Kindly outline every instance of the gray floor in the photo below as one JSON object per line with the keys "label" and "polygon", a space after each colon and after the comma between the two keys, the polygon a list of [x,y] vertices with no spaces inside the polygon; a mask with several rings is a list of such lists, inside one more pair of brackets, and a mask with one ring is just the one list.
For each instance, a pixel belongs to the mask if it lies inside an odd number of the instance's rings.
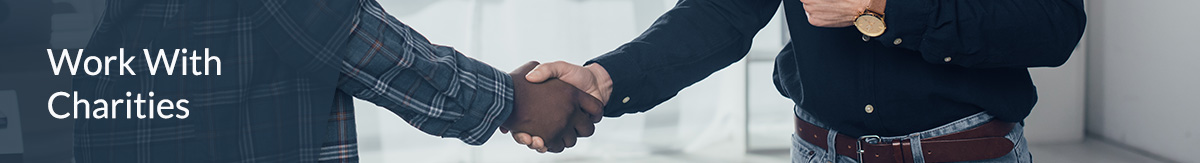
{"label": "gray floor", "polygon": [[1163,163],[1171,161],[1161,159],[1156,157],[1143,154],[1137,151],[1122,147],[1118,145],[1111,144],[1106,141],[1089,138],[1080,143],[1066,144],[1055,144],[1035,145],[1030,147],[1036,162],[1065,163]]}

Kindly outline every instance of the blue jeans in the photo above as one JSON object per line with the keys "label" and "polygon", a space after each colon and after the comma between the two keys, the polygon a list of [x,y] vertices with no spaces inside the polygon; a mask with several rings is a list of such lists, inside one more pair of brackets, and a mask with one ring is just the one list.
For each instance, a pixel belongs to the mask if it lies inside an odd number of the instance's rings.
{"label": "blue jeans", "polygon": [[[891,142],[896,139],[909,141],[913,144],[912,151],[922,151],[920,148],[920,139],[939,136],[962,131],[984,124],[991,120],[992,116],[985,113],[981,112],[932,129],[901,136],[885,137],[880,138],[880,140],[870,142]],[[858,161],[852,157],[839,155],[834,152],[834,150],[824,149],[801,139],[793,133],[792,137],[793,145],[791,149],[792,163],[858,163]],[[973,163],[1013,163],[1015,162],[1026,163],[1032,162],[1031,154],[1028,150],[1023,133],[1023,125],[1017,124],[1005,137],[1015,143],[1014,148],[1007,155],[997,158],[985,160],[967,161]],[[801,109],[797,109],[796,115],[802,120],[823,128],[827,128]],[[925,162],[922,154],[916,152],[911,162],[920,163]],[[835,147],[834,142],[829,140],[827,147]],[[833,130],[830,130],[831,133],[837,133]]]}

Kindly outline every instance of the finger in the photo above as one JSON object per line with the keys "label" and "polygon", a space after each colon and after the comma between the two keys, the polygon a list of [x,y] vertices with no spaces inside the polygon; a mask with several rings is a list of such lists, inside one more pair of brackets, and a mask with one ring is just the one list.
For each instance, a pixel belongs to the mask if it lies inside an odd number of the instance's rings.
{"label": "finger", "polygon": [[574,135],[576,135],[580,137],[589,137],[593,135],[595,131],[595,127],[593,123],[583,123],[581,124],[576,124],[575,131]]}
{"label": "finger", "polygon": [[530,149],[534,149],[536,150],[540,153],[545,153],[548,149],[546,148],[544,143],[545,141],[540,137],[535,136],[533,139],[534,142],[537,143],[537,146]]}
{"label": "finger", "polygon": [[548,149],[547,145],[546,144],[548,141],[545,139],[539,136],[534,136],[532,140],[535,142],[537,142],[537,145],[530,149],[534,149],[537,150],[542,153],[546,152]]}
{"label": "finger", "polygon": [[528,146],[529,149],[534,150],[540,153],[544,153],[545,151],[543,147],[539,147],[537,146],[541,146],[542,142],[540,139],[535,136],[535,137],[531,139],[531,143]]}
{"label": "finger", "polygon": [[513,137],[516,142],[523,145],[527,145],[528,146],[532,142],[531,138],[532,139],[530,135],[526,133],[522,133],[518,132],[511,135],[513,136]]}
{"label": "finger", "polygon": [[567,148],[575,146],[577,142],[577,138],[575,132],[573,131],[567,130],[569,131],[564,131],[563,135],[562,133],[563,144],[564,148]]}
{"label": "finger", "polygon": [[594,132],[595,128],[594,123],[590,123],[589,119],[586,118],[590,118],[589,117],[583,113],[577,113],[576,112],[574,120],[573,118],[574,128],[574,135],[576,135],[580,137],[588,137],[595,133]]}
{"label": "finger", "polygon": [[570,72],[574,69],[579,66],[571,64],[566,62],[561,61],[558,61],[539,65],[533,69],[533,70],[526,74],[526,78],[529,82],[540,83],[552,78],[556,78]]}
{"label": "finger", "polygon": [[510,131],[504,127],[499,127],[498,129],[501,133],[506,134]]}
{"label": "finger", "polygon": [[561,152],[565,149],[564,144],[565,143],[564,138],[566,137],[559,137],[558,139],[554,139],[544,142],[546,143],[546,147],[548,152],[556,153],[560,153]]}
{"label": "finger", "polygon": [[589,115],[592,122],[594,123],[599,122],[601,118],[600,118],[603,114],[603,102],[596,98],[588,94],[584,93],[581,90],[580,93],[576,95],[579,106],[583,111]]}
{"label": "finger", "polygon": [[533,136],[529,139],[529,143],[527,146],[531,149],[540,149],[544,147],[543,141],[537,136]]}
{"label": "finger", "polygon": [[598,123],[602,120],[603,116],[601,115],[589,115],[589,119],[590,119],[592,123]]}

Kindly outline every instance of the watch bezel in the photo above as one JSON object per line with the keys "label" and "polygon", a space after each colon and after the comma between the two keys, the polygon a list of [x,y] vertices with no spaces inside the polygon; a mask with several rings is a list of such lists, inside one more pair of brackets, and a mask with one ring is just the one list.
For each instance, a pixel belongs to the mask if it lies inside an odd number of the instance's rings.
{"label": "watch bezel", "polygon": [[[882,16],[876,13],[868,11],[860,15],[855,18],[854,24],[859,31],[863,34],[870,37],[876,37],[880,36],[885,32],[887,28]],[[883,27],[875,31],[868,31],[871,30],[865,23],[868,21],[876,21]]]}

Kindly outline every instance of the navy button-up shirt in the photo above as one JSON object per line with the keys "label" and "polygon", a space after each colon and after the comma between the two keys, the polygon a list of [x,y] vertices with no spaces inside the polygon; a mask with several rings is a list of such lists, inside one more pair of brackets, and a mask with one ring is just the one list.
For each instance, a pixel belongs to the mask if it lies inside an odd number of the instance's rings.
{"label": "navy button-up shirt", "polygon": [[[774,81],[780,93],[794,101],[799,109],[811,114],[828,127],[852,136],[872,134],[887,136],[901,135],[932,128],[978,112],[986,112],[1003,121],[1020,122],[1029,114],[1037,100],[1036,91],[1028,72],[1027,67],[1059,66],[1066,61],[1081,38],[1086,20],[1082,0],[889,0],[884,18],[889,29],[881,36],[867,39],[853,27],[835,28],[814,27],[808,23],[803,4],[797,0],[782,0],[792,39],[776,58]],[[743,58],[750,49],[752,39],[758,30],[767,24],[781,4],[780,0],[683,0],[662,16],[641,36],[611,52],[588,62],[602,64],[612,77],[613,92],[606,106],[606,116],[645,111],[674,96],[678,91]]]}

